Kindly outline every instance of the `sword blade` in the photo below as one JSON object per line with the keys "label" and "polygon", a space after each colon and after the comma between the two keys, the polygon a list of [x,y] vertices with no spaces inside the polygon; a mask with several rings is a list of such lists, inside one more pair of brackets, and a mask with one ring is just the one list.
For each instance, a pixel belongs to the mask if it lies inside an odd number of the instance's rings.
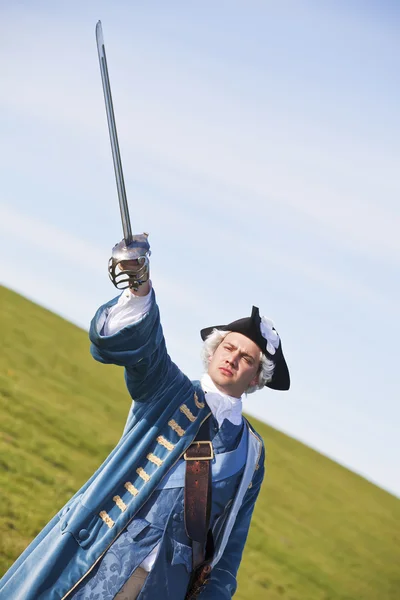
{"label": "sword blade", "polygon": [[98,21],[96,28],[96,37],[99,60],[106,110],[111,145],[120,209],[124,239],[127,247],[132,241],[132,233],[128,206],[120,153],[116,126],[112,99],[105,49],[101,21]]}

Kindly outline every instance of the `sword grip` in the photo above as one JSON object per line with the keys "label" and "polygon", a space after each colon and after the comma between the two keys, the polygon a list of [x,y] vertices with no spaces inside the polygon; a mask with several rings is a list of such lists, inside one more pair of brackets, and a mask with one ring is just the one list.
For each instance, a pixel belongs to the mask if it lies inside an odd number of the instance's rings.
{"label": "sword grip", "polygon": [[149,257],[151,253],[147,233],[132,236],[132,242],[126,246],[125,239],[115,245],[112,250],[112,255],[109,260],[108,269],[109,276],[114,286],[118,289],[122,290],[128,288],[138,291],[139,286],[149,280]]}

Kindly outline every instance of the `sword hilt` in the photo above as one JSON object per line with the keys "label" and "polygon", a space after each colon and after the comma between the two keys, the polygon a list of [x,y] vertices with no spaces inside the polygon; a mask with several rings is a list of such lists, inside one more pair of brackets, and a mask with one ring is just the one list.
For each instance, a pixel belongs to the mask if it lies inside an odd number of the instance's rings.
{"label": "sword hilt", "polygon": [[109,261],[108,268],[109,276],[112,282],[117,289],[123,289],[130,288],[137,291],[139,286],[149,280],[149,257],[151,253],[147,233],[133,235],[131,243],[126,246],[125,239],[115,245],[112,250],[112,255]]}

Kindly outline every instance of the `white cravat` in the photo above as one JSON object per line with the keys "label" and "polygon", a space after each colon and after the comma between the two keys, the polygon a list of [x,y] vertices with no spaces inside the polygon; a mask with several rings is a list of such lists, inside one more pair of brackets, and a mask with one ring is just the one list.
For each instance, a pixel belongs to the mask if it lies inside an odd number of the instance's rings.
{"label": "white cravat", "polygon": [[225,418],[235,425],[240,425],[242,421],[242,398],[235,398],[221,392],[216,386],[208,373],[205,373],[201,379],[201,384],[202,388],[205,393],[205,399],[213,415],[216,419],[220,428]]}

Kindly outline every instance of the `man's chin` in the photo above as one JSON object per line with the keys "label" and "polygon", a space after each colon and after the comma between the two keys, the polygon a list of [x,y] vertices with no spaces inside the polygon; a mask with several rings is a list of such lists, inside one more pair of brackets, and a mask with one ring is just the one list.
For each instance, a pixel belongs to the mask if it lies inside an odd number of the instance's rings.
{"label": "man's chin", "polygon": [[218,389],[221,392],[232,397],[236,397],[240,398],[242,394],[238,394],[234,384],[229,378],[222,375],[219,373],[214,376],[210,374],[211,379]]}
{"label": "man's chin", "polygon": [[227,386],[227,381],[226,377],[221,376],[221,374],[219,373],[215,375],[211,375],[210,373],[210,376],[213,382],[219,389],[224,388]]}

